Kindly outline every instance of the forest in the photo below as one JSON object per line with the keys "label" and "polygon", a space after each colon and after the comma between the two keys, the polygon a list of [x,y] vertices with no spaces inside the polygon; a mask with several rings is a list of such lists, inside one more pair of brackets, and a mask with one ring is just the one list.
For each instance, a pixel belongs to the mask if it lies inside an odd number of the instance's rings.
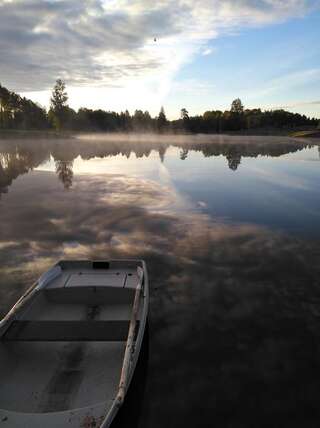
{"label": "forest", "polygon": [[11,91],[0,85],[0,130],[53,130],[57,132],[64,131],[115,132],[147,132],[170,133],[221,133],[268,129],[277,129],[290,130],[308,128],[315,128],[320,123],[318,119],[280,109],[274,110],[246,109],[239,97],[233,101],[229,110],[224,111],[216,110],[206,111],[201,115],[191,116],[185,108],[181,108],[179,120],[168,120],[163,106],[157,117],[151,117],[148,111],[137,110],[131,115],[127,110],[121,113],[110,111],[88,109],[84,107],[76,111],[69,107],[66,86],[62,80],[58,79],[53,89],[48,111],[36,103]]}

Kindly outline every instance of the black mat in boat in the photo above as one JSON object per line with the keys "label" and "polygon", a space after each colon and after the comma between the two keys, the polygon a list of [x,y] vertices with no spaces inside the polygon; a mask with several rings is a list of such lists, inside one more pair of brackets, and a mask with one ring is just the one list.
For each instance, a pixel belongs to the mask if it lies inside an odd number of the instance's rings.
{"label": "black mat in boat", "polygon": [[[97,321],[90,321],[13,321],[10,326],[1,339],[3,341],[126,341],[129,329],[129,320]],[[137,335],[138,325],[137,323],[136,333]]]}

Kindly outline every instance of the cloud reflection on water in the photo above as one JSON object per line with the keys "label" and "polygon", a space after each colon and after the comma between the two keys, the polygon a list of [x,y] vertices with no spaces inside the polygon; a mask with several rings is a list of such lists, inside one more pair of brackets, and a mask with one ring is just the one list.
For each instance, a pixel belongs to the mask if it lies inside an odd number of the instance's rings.
{"label": "cloud reflection on water", "polygon": [[[35,171],[16,180],[1,202],[0,223],[0,310],[2,315],[30,282],[52,263],[61,257],[76,258],[141,257],[147,260],[151,282],[150,329],[150,357],[146,395],[141,423],[141,427],[208,427],[214,425],[220,427],[316,426],[319,419],[318,407],[320,364],[320,258],[319,243],[314,240],[300,239],[253,224],[227,224],[185,205],[175,206],[177,196],[168,179],[164,185],[146,178],[115,174],[75,174],[70,191],[65,192],[53,173]],[[42,151],[43,159],[47,159],[47,151]],[[66,155],[69,162],[73,156]]]}
{"label": "cloud reflection on water", "polygon": [[241,162],[242,157],[255,157],[259,155],[277,157],[287,153],[293,153],[301,150],[306,147],[311,147],[312,143],[306,140],[296,140],[285,137],[255,137],[223,136],[219,135],[213,136],[202,135],[178,136],[130,135],[112,135],[79,136],[79,138],[61,139],[38,139],[34,140],[22,139],[18,140],[14,139],[0,140],[0,193],[6,193],[13,180],[20,175],[49,162],[51,157],[54,159],[56,172],[67,190],[72,186],[73,170],[73,161],[80,156],[82,160],[111,157],[122,155],[128,158],[133,152],[137,158],[148,157],[152,151],[158,152],[159,158],[164,162],[166,151],[171,147],[176,147],[180,149],[180,160],[187,159],[189,151],[200,152],[206,157],[224,155],[231,170],[237,170]]}

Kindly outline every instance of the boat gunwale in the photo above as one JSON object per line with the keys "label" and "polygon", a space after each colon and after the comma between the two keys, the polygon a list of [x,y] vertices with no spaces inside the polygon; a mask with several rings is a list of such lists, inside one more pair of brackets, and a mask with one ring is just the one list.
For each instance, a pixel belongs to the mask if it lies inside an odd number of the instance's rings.
{"label": "boat gunwale", "polygon": [[[141,279],[138,273],[139,281],[137,287],[134,288],[135,292],[135,301],[138,294],[138,299],[137,314],[132,314],[126,345],[126,349],[121,372],[121,376],[117,392],[112,404],[101,423],[100,428],[108,428],[122,405],[131,382],[137,363],[140,353],[146,325],[149,305],[149,283],[148,274],[145,261],[140,259],[109,259],[107,263],[117,262],[123,264],[125,269],[125,263],[135,263],[136,267],[142,270]],[[39,288],[39,280],[32,284],[18,300],[4,317],[0,321],[0,340],[10,326],[11,322],[14,321],[19,313],[31,299],[46,287]],[[132,325],[133,319],[136,317],[141,306],[141,298],[143,299],[141,317],[139,321],[139,327],[135,342],[133,342],[133,336],[129,333],[133,329]],[[73,260],[61,260],[51,267],[61,266]],[[129,359],[129,364],[124,377],[122,375],[123,369],[126,363],[125,358]],[[60,412],[50,412],[45,414],[59,414],[71,411],[70,409]],[[73,409],[72,412],[76,412],[87,407],[86,406]],[[14,413],[36,415],[36,413],[18,412],[11,412]],[[88,262],[88,260],[78,260],[75,262]],[[106,400],[99,403],[95,403],[95,406],[106,402]],[[132,312],[135,305],[133,303]]]}
{"label": "boat gunwale", "polygon": [[140,286],[143,291],[142,295],[144,300],[143,307],[142,318],[140,321],[140,325],[137,337],[135,342],[133,356],[131,365],[130,370],[126,379],[126,383],[123,398],[119,400],[119,396],[120,390],[121,380],[120,380],[118,392],[117,397],[114,401],[105,418],[101,423],[100,428],[108,428],[122,405],[126,394],[130,385],[137,363],[139,357],[143,339],[147,320],[149,301],[149,283],[148,274],[145,261],[143,259],[138,261],[142,263],[143,275]]}

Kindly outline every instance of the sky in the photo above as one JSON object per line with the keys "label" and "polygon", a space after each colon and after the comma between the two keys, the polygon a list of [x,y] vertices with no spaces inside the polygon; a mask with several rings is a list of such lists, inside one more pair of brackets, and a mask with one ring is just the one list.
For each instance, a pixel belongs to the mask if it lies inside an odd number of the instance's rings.
{"label": "sky", "polygon": [[74,108],[85,107],[119,111],[141,109],[156,115],[162,105],[170,119],[179,117],[181,108],[186,108],[191,115],[200,114],[207,110],[228,110],[233,99],[240,97],[245,107],[269,109],[281,108],[320,118],[320,0],[82,0],[0,0],[0,83],[9,89],[22,94],[46,107],[49,106],[51,90],[57,78],[62,78],[66,83],[69,96],[69,105]]}

